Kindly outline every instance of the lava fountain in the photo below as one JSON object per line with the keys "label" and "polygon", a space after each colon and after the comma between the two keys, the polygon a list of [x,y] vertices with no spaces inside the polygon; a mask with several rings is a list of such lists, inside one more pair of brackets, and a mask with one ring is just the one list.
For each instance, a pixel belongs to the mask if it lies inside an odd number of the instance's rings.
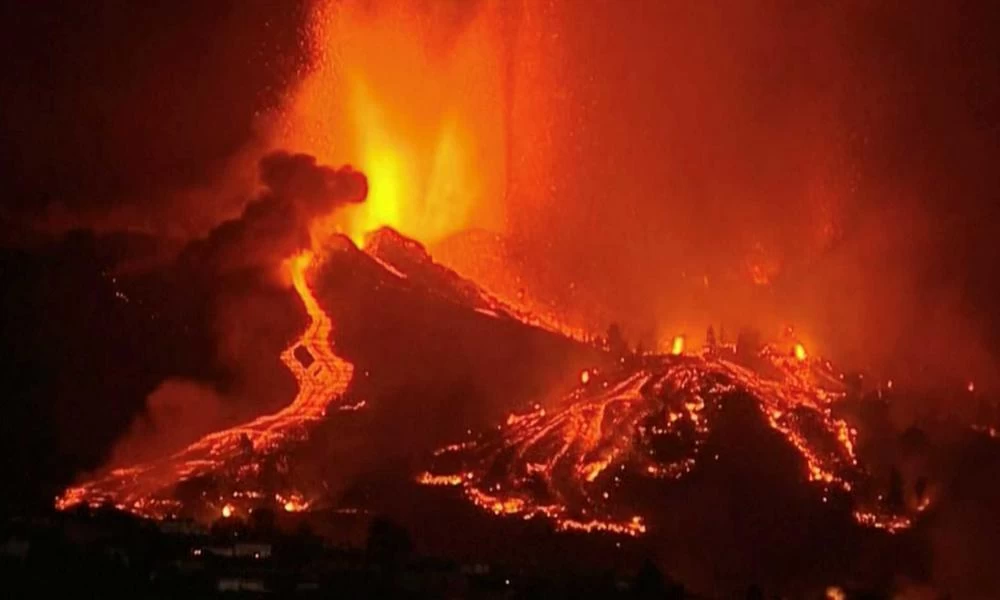
{"label": "lava fountain", "polygon": [[500,8],[486,3],[417,5],[407,2],[329,2],[317,2],[307,31],[312,55],[312,66],[292,92],[275,145],[303,150],[330,164],[351,164],[368,175],[370,190],[367,202],[329,218],[328,230],[344,232],[361,245],[365,233],[387,226],[427,244],[472,226],[499,228],[502,224],[506,174],[505,49]]}

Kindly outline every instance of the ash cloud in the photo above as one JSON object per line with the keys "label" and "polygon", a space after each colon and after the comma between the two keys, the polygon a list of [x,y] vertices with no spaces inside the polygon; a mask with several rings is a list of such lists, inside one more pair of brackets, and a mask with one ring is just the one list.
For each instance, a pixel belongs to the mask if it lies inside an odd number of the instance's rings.
{"label": "ash cloud", "polygon": [[276,265],[297,251],[309,248],[311,242],[309,226],[313,219],[330,213],[343,205],[362,202],[367,194],[367,181],[363,174],[347,166],[339,169],[318,165],[315,158],[309,155],[276,152],[263,157],[259,164],[260,182],[265,188],[256,199],[247,204],[239,218],[227,221],[214,228],[205,239],[192,242],[179,260],[198,269],[206,269],[212,272],[228,272]]}

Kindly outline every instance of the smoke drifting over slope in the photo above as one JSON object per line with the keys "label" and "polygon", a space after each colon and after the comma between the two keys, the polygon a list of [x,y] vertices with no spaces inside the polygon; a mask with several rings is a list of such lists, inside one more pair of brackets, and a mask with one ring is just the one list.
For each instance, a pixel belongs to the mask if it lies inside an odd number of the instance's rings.
{"label": "smoke drifting over slope", "polygon": [[349,167],[337,169],[317,164],[314,156],[274,152],[261,159],[258,172],[264,189],[248,204],[239,218],[218,224],[204,239],[192,241],[182,252],[175,267],[177,279],[203,292],[216,345],[216,361],[229,372],[231,381],[225,395],[202,383],[181,378],[169,378],[149,396],[143,413],[138,415],[113,453],[112,462],[127,463],[164,455],[201,436],[285,404],[295,391],[277,359],[300,324],[300,309],[282,277],[281,263],[298,252],[314,247],[310,227],[318,216],[329,215],[345,205],[363,202],[367,193],[367,179]]}

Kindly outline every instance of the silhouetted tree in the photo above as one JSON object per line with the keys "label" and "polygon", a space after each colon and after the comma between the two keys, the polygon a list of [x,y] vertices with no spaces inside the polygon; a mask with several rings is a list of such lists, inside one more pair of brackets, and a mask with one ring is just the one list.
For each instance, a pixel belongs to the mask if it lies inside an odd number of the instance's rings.
{"label": "silhouetted tree", "polygon": [[608,329],[606,337],[606,343],[611,353],[616,357],[625,355],[629,353],[629,349],[621,328],[618,323],[612,323]]}
{"label": "silhouetted tree", "polygon": [[762,345],[760,331],[748,328],[742,330],[737,337],[736,348],[737,358],[746,363],[752,363],[757,360],[758,354]]}
{"label": "silhouetted tree", "polygon": [[864,398],[865,382],[865,378],[864,373],[855,371],[853,372],[847,373],[844,379],[844,384],[847,389],[848,394],[848,398],[854,401],[860,400]]}
{"label": "silhouetted tree", "polygon": [[239,439],[239,446],[240,452],[247,456],[252,456],[254,453],[254,447],[252,442],[247,434],[241,433]]}
{"label": "silhouetted tree", "polygon": [[717,347],[717,341],[714,328],[715,327],[709,326],[706,333],[706,345],[709,349],[714,351]]}

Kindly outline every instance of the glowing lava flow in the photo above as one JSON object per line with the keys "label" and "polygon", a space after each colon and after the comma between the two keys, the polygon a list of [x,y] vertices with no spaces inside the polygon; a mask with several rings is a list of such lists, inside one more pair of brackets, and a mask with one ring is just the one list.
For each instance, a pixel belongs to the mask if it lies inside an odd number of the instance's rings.
{"label": "glowing lava flow", "polygon": [[[640,479],[680,480],[705,463],[702,456],[708,447],[715,447],[715,461],[726,440],[713,435],[714,426],[726,417],[727,406],[741,396],[753,402],[762,418],[761,423],[780,435],[801,457],[803,478],[822,488],[823,492],[851,493],[865,476],[855,453],[856,432],[832,413],[833,404],[845,395],[826,361],[798,359],[766,346],[757,357],[759,364],[753,369],[720,355],[647,357],[637,366],[596,379],[588,373],[577,388],[547,408],[537,405],[527,413],[510,415],[504,426],[441,450],[433,456],[433,469],[416,477],[419,484],[459,487],[469,501],[495,515],[550,518],[558,530],[579,530],[638,535],[647,530],[638,508],[621,499]],[[912,517],[887,511],[865,512],[855,512],[856,523],[894,533],[911,525]],[[741,420],[740,428],[751,424]]]}
{"label": "glowing lava flow", "polygon": [[278,450],[279,444],[287,440],[302,439],[306,436],[305,426],[324,417],[329,406],[341,399],[353,376],[353,366],[333,353],[330,344],[332,321],[320,306],[308,284],[306,274],[314,258],[312,252],[303,252],[287,262],[293,285],[310,317],[310,323],[295,343],[282,353],[281,360],[298,382],[298,394],[288,406],[276,413],[260,417],[246,424],[210,434],[169,457],[127,468],[116,469],[99,478],[68,489],[55,501],[56,508],[64,509],[83,503],[94,505],[110,503],[120,509],[151,517],[162,517],[177,513],[183,508],[172,492],[179,483],[222,471],[232,471],[233,477],[223,497],[203,498],[208,505],[227,507],[230,514],[241,509],[232,502],[240,499],[273,501],[288,511],[302,510],[309,505],[296,490],[265,490],[254,480],[260,471],[260,459]]}

